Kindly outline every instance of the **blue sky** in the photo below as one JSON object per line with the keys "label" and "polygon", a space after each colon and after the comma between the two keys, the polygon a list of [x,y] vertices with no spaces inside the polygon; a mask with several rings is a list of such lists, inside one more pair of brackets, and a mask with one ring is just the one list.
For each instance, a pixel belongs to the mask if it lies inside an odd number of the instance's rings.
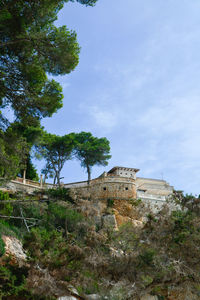
{"label": "blue sky", "polygon": [[[56,26],[66,25],[77,32],[78,40],[81,47],[80,62],[76,69],[69,75],[56,77],[63,87],[64,97],[64,107],[51,118],[42,121],[47,131],[61,135],[71,132],[89,131],[99,137],[106,137],[110,140],[112,158],[106,168],[94,167],[92,173],[93,178],[116,165],[140,168],[139,176],[162,179],[163,178],[177,189],[199,194],[200,170],[199,150],[200,146],[200,20],[200,0],[169,0],[165,1],[161,0],[99,0],[94,8],[83,6],[77,3],[69,3],[61,10]],[[62,173],[65,182],[85,180],[87,175],[78,162],[74,160],[66,163]]]}

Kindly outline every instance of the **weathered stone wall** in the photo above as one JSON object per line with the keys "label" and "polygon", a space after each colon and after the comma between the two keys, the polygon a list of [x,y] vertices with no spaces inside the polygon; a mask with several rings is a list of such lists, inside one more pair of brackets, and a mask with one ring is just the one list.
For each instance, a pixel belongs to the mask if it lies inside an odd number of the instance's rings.
{"label": "weathered stone wall", "polygon": [[[162,205],[166,203],[167,198],[173,193],[173,187],[168,184],[165,180],[159,180],[153,179],[136,177],[136,181],[133,177],[121,177],[126,175],[130,175],[134,173],[133,171],[138,169],[132,169],[128,170],[126,167],[124,171],[123,168],[114,168],[114,171],[110,173],[104,173],[98,178],[91,180],[90,185],[85,181],[66,184],[61,185],[66,188],[70,188],[76,196],[82,199],[86,199],[103,200],[112,199],[116,200],[118,199],[123,200],[134,199],[138,198],[142,199],[144,203],[149,204],[153,207],[158,207],[159,210]],[[45,184],[43,187],[41,183],[28,180],[24,180],[23,178],[17,178],[16,180],[12,180],[3,187],[16,192],[14,191],[19,191],[28,193],[32,193],[36,190],[53,188],[57,187],[52,184]],[[120,174],[121,170],[128,173],[126,174]],[[128,172],[133,172],[133,173],[129,174]],[[119,174],[114,173],[118,172]]]}
{"label": "weathered stone wall", "polygon": [[166,204],[166,201],[168,198],[173,192],[173,187],[168,184],[165,180],[152,179],[146,178],[142,178],[138,177],[136,180],[137,192],[137,198],[139,198],[143,200],[143,201],[146,205],[150,205],[153,210],[155,212],[161,209],[164,204]]}
{"label": "weathered stone wall", "polygon": [[89,199],[89,198],[96,199],[132,199],[136,198],[136,192],[135,181],[130,178],[106,177],[104,178],[99,178],[91,181],[89,185],[84,186],[80,187],[71,187],[71,188],[76,190],[76,193],[84,198]]}
{"label": "weathered stone wall", "polygon": [[137,190],[140,191],[142,190],[149,194],[155,195],[166,196],[170,195],[173,191],[173,186],[170,186],[165,180],[153,179],[137,177],[136,182]]}
{"label": "weathered stone wall", "polygon": [[19,192],[31,194],[35,191],[37,190],[41,190],[42,188],[39,184],[37,185],[33,185],[29,183],[24,184],[23,182],[20,182],[16,180],[11,180],[11,181],[6,183],[3,185],[3,189],[6,190],[6,189],[13,192]]}

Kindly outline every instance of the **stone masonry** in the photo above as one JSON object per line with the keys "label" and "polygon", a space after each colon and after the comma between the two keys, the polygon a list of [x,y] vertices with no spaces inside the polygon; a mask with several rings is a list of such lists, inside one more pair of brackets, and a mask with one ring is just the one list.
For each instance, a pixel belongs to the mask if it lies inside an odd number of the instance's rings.
{"label": "stone masonry", "polygon": [[[161,180],[153,179],[148,178],[136,177],[136,174],[140,169],[123,167],[116,166],[107,172],[105,172],[97,178],[91,180],[89,186],[87,181],[75,182],[73,183],[63,184],[63,187],[72,189],[79,195],[83,198],[88,199],[100,200],[111,199],[119,199],[124,200],[140,198],[146,203],[155,206],[159,208],[165,203],[167,199],[173,192],[173,187],[168,184],[165,180]],[[35,190],[39,190],[56,187],[52,184],[47,184],[43,185],[41,181],[40,183],[20,178],[16,178],[18,179],[13,180],[7,184],[7,189],[15,191],[22,191],[26,192],[31,193]]]}

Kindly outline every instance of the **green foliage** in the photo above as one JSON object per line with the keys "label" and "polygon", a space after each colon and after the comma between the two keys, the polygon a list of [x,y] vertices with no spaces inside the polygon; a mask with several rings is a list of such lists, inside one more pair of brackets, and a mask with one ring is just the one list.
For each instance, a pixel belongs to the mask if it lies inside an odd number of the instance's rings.
{"label": "green foliage", "polygon": [[65,244],[61,233],[55,230],[49,231],[45,230],[47,229],[34,228],[31,231],[31,233],[26,235],[24,239],[24,245],[29,252],[29,253],[34,261],[36,261],[40,260],[43,264],[52,266],[57,265],[55,266],[61,265],[67,261],[61,261],[60,258],[61,257],[63,253],[65,253],[67,248],[67,244]]}
{"label": "green foliage", "polygon": [[156,253],[154,249],[148,248],[143,250],[142,251],[140,255],[139,256],[140,262],[143,266],[144,264],[147,265],[151,265],[153,263],[154,259]]}
{"label": "green foliage", "polygon": [[114,205],[114,200],[109,198],[107,200],[107,207],[108,207],[112,208]]}
{"label": "green foliage", "polygon": [[0,191],[0,200],[8,200],[9,199],[9,195],[8,192],[3,192],[1,189]]}
{"label": "green foliage", "polygon": [[[179,210],[171,212],[165,209],[156,214],[151,212],[146,222],[142,228],[136,226],[130,222],[120,226],[118,231],[100,227],[98,232],[89,217],[85,217],[77,211],[78,207],[68,201],[56,201],[66,197],[68,192],[61,189],[53,192],[55,201],[20,204],[26,217],[34,217],[40,220],[32,229],[30,233],[25,234],[23,222],[16,220],[9,220],[5,222],[0,222],[0,233],[15,235],[14,231],[20,230],[24,245],[28,252],[31,267],[36,263],[43,269],[49,270],[50,274],[58,280],[76,286],[81,296],[85,293],[97,293],[104,299],[119,299],[123,300],[134,299],[146,290],[152,295],[156,295],[162,300],[165,294],[171,296],[171,290],[175,289],[183,284],[187,286],[194,286],[194,290],[199,293],[198,287],[200,279],[199,253],[200,245],[200,216],[194,212]],[[14,270],[10,275],[4,269],[3,276],[8,276],[10,284],[18,286],[11,276],[16,275]],[[18,206],[13,206],[13,215],[20,215]],[[12,293],[21,293],[21,286],[19,290],[11,289]],[[23,280],[18,275],[23,287]],[[90,205],[95,204],[91,200]],[[24,272],[26,279],[28,274]],[[112,279],[112,285],[109,284]]]}
{"label": "green foliage", "polygon": [[139,206],[141,204],[142,200],[140,199],[130,199],[128,200],[131,205],[134,206]]}
{"label": "green foliage", "polygon": [[20,229],[12,224],[13,223],[5,221],[1,219],[0,220],[0,235],[5,235],[17,237],[19,238],[21,235]]}
{"label": "green foliage", "polygon": [[[50,73],[54,75],[65,74],[69,73],[75,68],[78,63],[78,57],[80,49],[76,39],[76,33],[69,30],[64,26],[56,28],[53,24],[57,17],[58,11],[62,8],[64,1],[55,0],[51,1],[47,0],[43,1],[40,0],[27,2],[10,0],[5,2],[0,2],[0,20],[1,18],[0,33],[1,47],[0,52],[1,56],[0,81],[1,92],[0,99],[3,105],[11,105],[18,119],[28,120],[28,116],[38,118],[50,116],[62,106],[62,90],[59,84],[53,80],[48,80],[46,73]],[[16,92],[20,89],[20,93]]]}
{"label": "green foliage", "polygon": [[72,203],[74,203],[74,201],[71,197],[69,191],[69,189],[60,187],[59,188],[53,189],[49,189],[48,188],[47,193],[50,199],[54,199],[68,201]]}
{"label": "green foliage", "polygon": [[71,232],[73,231],[78,227],[78,232],[79,231],[83,232],[80,227],[79,228],[78,225],[82,220],[83,222],[83,218],[82,214],[79,213],[72,209],[73,210],[69,210],[69,208],[66,213],[66,217],[67,227],[68,231]]}
{"label": "green foliage", "polygon": [[74,134],[70,134],[62,136],[59,136],[45,132],[43,132],[43,135],[40,142],[36,147],[37,151],[37,155],[36,153],[37,158],[43,158],[46,160],[46,164],[45,168],[42,172],[47,176],[50,172],[50,174],[54,174],[54,182],[55,184],[57,179],[57,184],[60,184],[60,174],[65,162],[70,159],[72,158],[72,151],[74,147]]}
{"label": "green foliage", "polygon": [[24,293],[25,289],[25,277],[22,271],[22,270],[19,269],[11,266],[0,266],[0,292],[1,297],[4,296],[2,297],[13,295],[18,295],[23,291]]}
{"label": "green foliage", "polygon": [[29,157],[26,167],[26,178],[34,181],[39,181],[39,177],[37,171],[30,158]]}
{"label": "green foliage", "polygon": [[17,299],[38,300],[52,300],[56,298],[37,295],[33,295],[30,290],[26,287],[26,278],[28,274],[28,270],[26,267],[20,268],[17,267],[10,264],[5,265],[7,266],[0,266],[0,299],[4,300],[9,299]]}
{"label": "green foliage", "polygon": [[3,132],[0,128],[0,154],[1,152],[0,159],[0,177],[3,177],[7,179],[10,178],[15,177],[19,170],[24,167],[26,158],[28,151],[29,151],[28,146],[24,138],[23,138],[17,133],[13,130],[11,126],[4,131]]}
{"label": "green foliage", "polygon": [[75,210],[73,209],[66,208],[60,205],[54,203],[50,203],[48,209],[49,221],[49,225],[54,224],[54,226],[58,227],[59,226],[64,230],[71,232],[75,231],[77,228],[78,222],[79,224],[82,220],[83,222],[83,216]]}
{"label": "green foliage", "polygon": [[[0,2],[0,41],[1,45],[0,50],[0,98],[1,108],[10,105],[14,111],[17,118],[26,122],[30,123],[34,118],[39,119],[43,117],[50,116],[62,106],[62,87],[54,80],[49,80],[46,74],[61,75],[70,73],[78,65],[80,48],[77,42],[76,33],[67,29],[65,25],[58,28],[54,26],[57,15],[67,0],[37,0],[23,1],[8,0]],[[80,4],[93,6],[97,0],[77,0]]]}
{"label": "green foliage", "polygon": [[[35,181],[39,181],[39,177],[36,169],[31,160],[30,155],[28,155],[26,162],[26,179],[29,179]],[[24,172],[23,168],[20,172],[20,177],[23,177],[23,172]]]}
{"label": "green foliage", "polygon": [[[90,6],[94,6],[97,1],[98,0],[75,0],[78,2],[82,4],[89,5]],[[74,2],[74,0],[70,0],[73,2]]]}
{"label": "green foliage", "polygon": [[110,148],[109,141],[105,138],[99,138],[95,137],[89,132],[82,132],[75,135],[75,155],[77,159],[81,161],[81,166],[87,170],[88,176],[88,184],[91,178],[91,168],[95,165],[105,166],[109,163],[108,162],[107,160],[111,158],[110,152]]}
{"label": "green foliage", "polygon": [[153,278],[151,276],[147,275],[142,275],[141,277],[142,283],[143,281],[144,286],[148,286],[149,285],[153,282]]}
{"label": "green foliage", "polygon": [[180,211],[176,211],[172,213],[172,219],[174,223],[173,238],[176,243],[180,244],[185,242],[190,235],[194,232],[194,228],[192,224],[193,215],[189,212]]}
{"label": "green foliage", "polygon": [[1,208],[0,209],[0,214],[8,216],[11,216],[13,211],[13,206],[9,203],[5,203],[7,204],[0,204],[0,207],[3,207]]}
{"label": "green foliage", "polygon": [[5,245],[0,235],[0,258],[5,252]]}

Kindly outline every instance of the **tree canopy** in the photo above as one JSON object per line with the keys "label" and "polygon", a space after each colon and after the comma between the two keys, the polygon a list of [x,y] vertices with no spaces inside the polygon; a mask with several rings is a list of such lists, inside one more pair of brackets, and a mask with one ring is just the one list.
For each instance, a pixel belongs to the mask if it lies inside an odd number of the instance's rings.
{"label": "tree canopy", "polygon": [[[8,174],[15,176],[18,171],[20,166],[24,165],[24,160],[23,149],[30,149],[33,143],[31,142],[26,128],[39,128],[41,118],[45,117],[49,117],[61,107],[63,98],[61,85],[53,79],[49,79],[47,75],[62,75],[70,73],[78,65],[80,48],[77,41],[76,33],[65,26],[57,28],[54,24],[58,13],[65,3],[74,0],[2,0],[0,3],[0,153],[0,176]],[[5,108],[11,108],[14,113],[17,126],[21,123],[22,127],[18,128],[13,124],[9,123],[2,111]],[[87,6],[93,6],[97,0],[77,0],[75,1]],[[26,159],[31,163],[30,158],[26,155]],[[8,170],[5,172],[5,165]]]}
{"label": "tree canopy", "polygon": [[108,159],[112,158],[111,157],[110,152],[110,147],[109,142],[105,137],[101,138],[94,137],[90,132],[82,132],[78,134],[76,134],[75,141],[75,155],[80,162],[81,162],[81,166],[87,170],[88,176],[88,183],[90,182],[91,176],[91,170],[94,165],[106,166],[108,163]]}
{"label": "tree canopy", "polygon": [[11,178],[17,174],[20,170],[22,167],[23,169],[26,162],[26,159],[28,154],[29,148],[24,138],[20,136],[17,132],[12,129],[12,127],[8,127],[6,131],[5,132],[0,129],[0,177],[7,178]]}
{"label": "tree canopy", "polygon": [[109,141],[105,137],[101,138],[94,137],[90,132],[71,133],[63,136],[59,136],[45,132],[44,132],[41,140],[37,146],[36,144],[36,157],[45,159],[46,164],[41,173],[45,174],[46,179],[48,175],[54,178],[54,183],[60,184],[60,177],[61,171],[66,161],[71,159],[75,157],[81,162],[81,166],[87,170],[88,176],[88,183],[90,182],[91,176],[91,170],[94,165],[106,166],[108,163],[108,159],[111,159]]}
{"label": "tree canopy", "polygon": [[[80,48],[77,42],[76,33],[67,29],[65,25],[58,28],[53,24],[57,18],[57,14],[67,0],[5,0],[0,2],[0,107],[5,107],[10,105],[14,112],[17,119],[22,120],[28,120],[34,117],[39,119],[43,117],[50,116],[60,108],[62,107],[62,87],[53,79],[48,79],[47,74],[58,75],[62,75],[70,73],[78,65]],[[77,0],[79,3],[92,6],[97,1],[91,0]]]}
{"label": "tree canopy", "polygon": [[36,147],[37,153],[37,157],[40,157],[45,159],[46,163],[44,170],[43,168],[43,172],[46,176],[49,174],[54,177],[54,183],[60,184],[60,177],[61,171],[66,161],[72,158],[72,152],[74,148],[74,134],[68,134],[63,136],[59,136],[52,134],[44,132],[43,136],[40,142]]}

